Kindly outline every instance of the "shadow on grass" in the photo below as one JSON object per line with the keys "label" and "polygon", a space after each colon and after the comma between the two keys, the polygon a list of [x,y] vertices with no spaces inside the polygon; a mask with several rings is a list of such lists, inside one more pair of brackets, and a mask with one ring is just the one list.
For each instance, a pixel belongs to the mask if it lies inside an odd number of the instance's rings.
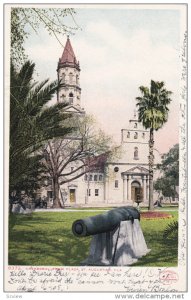
{"label": "shadow on grass", "polygon": [[[22,215],[15,215],[10,219],[9,236],[9,265],[34,265],[38,266],[42,265],[47,266],[79,266],[81,261],[87,258],[89,251],[90,237],[79,238],[74,236],[71,229],[73,221],[77,218],[87,217],[87,215],[76,213],[54,214],[43,213],[43,215],[37,213],[30,216]],[[177,253],[178,243],[177,239],[171,239],[164,241],[162,234],[163,229],[159,223],[159,230],[154,224],[152,229],[151,227],[151,223],[146,222],[144,228],[144,234],[147,245],[151,252],[140,259],[132,266],[173,266],[177,265]]]}
{"label": "shadow on grass", "polygon": [[147,243],[148,248],[151,249],[150,253],[140,259],[139,260],[134,266],[147,266],[145,265],[154,266],[176,266],[178,262],[177,260],[178,258],[178,240],[176,239],[172,239],[164,240],[162,234],[155,235],[152,233],[148,233],[144,235]]}
{"label": "shadow on grass", "polygon": [[9,264],[16,265],[16,264],[23,265],[79,265],[81,261],[85,259],[88,254],[88,241],[86,240],[75,238],[69,230],[64,230],[64,234],[58,233],[58,231],[52,232],[51,235],[46,235],[39,231],[32,232],[29,237],[28,231],[21,231],[17,238],[14,238],[14,243],[17,244],[17,250],[15,251],[10,250],[9,260]]}
{"label": "shadow on grass", "polygon": [[[47,218],[28,218],[28,225],[24,222],[27,218],[17,215],[10,220],[9,237],[9,264],[12,265],[67,265],[80,265],[80,262],[86,258],[88,254],[88,251],[90,238],[78,238],[74,236],[71,230],[72,220],[68,221],[69,220],[51,220]],[[48,223],[51,226],[47,226]]]}

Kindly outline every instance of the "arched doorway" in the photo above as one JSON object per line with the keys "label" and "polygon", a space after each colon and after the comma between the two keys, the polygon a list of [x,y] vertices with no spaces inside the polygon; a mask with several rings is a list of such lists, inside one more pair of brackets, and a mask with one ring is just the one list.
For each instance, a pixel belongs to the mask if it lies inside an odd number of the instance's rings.
{"label": "arched doorway", "polygon": [[142,190],[141,184],[137,181],[133,181],[131,185],[131,198],[133,201],[137,201],[137,199],[142,200],[143,191]]}

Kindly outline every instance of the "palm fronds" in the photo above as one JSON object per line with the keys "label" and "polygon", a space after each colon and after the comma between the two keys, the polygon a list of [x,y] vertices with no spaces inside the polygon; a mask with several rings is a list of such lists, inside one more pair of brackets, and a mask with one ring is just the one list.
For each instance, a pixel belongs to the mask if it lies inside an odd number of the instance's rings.
{"label": "palm fronds", "polygon": [[50,101],[57,90],[58,86],[57,81],[49,83],[47,79],[39,83],[33,83],[33,75],[35,64],[29,61],[27,61],[18,72],[12,64],[11,69],[10,103],[10,190],[18,188],[22,189],[23,188],[35,187],[35,178],[37,182],[42,169],[40,165],[40,157],[35,153],[47,142],[56,137],[60,138],[71,132],[73,128],[64,125],[64,121],[69,119],[72,116],[64,111],[67,105],[66,103],[58,103],[48,107],[48,102]]}
{"label": "palm fronds", "polygon": [[163,235],[163,239],[165,239],[165,240],[169,238],[176,238],[178,235],[178,221],[174,221],[169,224],[168,225],[165,229]]}
{"label": "palm fronds", "polygon": [[139,89],[141,93],[141,97],[136,97],[137,102],[136,106],[138,107],[138,120],[142,123],[145,128],[150,130],[149,145],[149,210],[153,210],[153,180],[154,158],[153,150],[154,148],[154,131],[160,129],[163,125],[168,119],[168,113],[169,111],[168,106],[171,101],[170,96],[172,93],[171,91],[167,91],[164,86],[164,81],[160,82],[151,80],[150,88],[142,86],[141,85]]}

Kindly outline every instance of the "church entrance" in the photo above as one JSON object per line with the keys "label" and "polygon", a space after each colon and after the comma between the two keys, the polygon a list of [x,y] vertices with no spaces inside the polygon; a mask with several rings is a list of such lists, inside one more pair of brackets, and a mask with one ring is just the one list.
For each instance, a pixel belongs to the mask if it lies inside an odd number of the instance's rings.
{"label": "church entrance", "polygon": [[140,183],[138,181],[134,181],[133,183],[132,181],[131,188],[131,198],[135,203],[138,200],[142,200],[143,196],[143,189],[141,187]]}

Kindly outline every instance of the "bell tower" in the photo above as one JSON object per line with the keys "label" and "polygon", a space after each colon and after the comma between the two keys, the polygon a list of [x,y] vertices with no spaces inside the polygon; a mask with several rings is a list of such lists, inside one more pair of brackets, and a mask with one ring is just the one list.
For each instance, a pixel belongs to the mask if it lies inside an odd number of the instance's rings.
{"label": "bell tower", "polygon": [[57,72],[58,80],[61,84],[57,94],[57,99],[58,103],[63,101],[68,102],[70,111],[72,109],[77,112],[82,112],[83,110],[81,107],[81,99],[80,76],[80,68],[79,61],[77,61],[76,57],[73,50],[70,40],[68,35],[67,39],[62,56],[61,57],[58,62]]}
{"label": "bell tower", "polygon": [[149,138],[149,130],[144,128],[141,122],[138,121],[138,117],[137,112],[138,111],[134,110],[134,114],[133,118],[129,120],[129,124],[128,129],[122,129],[121,132],[121,140],[122,144],[126,143],[141,144],[148,144]]}

